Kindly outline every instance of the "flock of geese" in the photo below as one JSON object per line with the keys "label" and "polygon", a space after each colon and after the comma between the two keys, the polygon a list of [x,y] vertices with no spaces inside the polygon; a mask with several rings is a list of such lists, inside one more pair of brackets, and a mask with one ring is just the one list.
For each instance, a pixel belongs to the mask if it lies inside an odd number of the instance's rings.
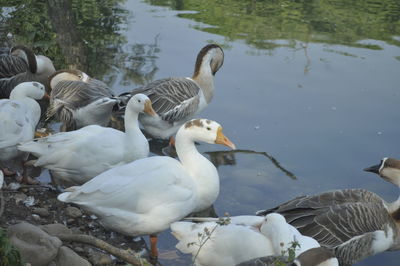
{"label": "flock of geese", "polygon": [[[223,64],[224,54],[221,46],[210,44],[202,48],[198,55],[192,77],[160,79],[121,95],[115,95],[107,85],[79,70],[56,70],[49,58],[35,54],[26,46],[14,46],[9,52],[0,56],[0,174],[2,184],[4,175],[16,175],[19,182],[36,183],[27,174],[26,167],[30,165],[49,169],[54,183],[65,186],[65,191],[57,196],[59,201],[75,204],[96,215],[104,227],[128,236],[150,235],[150,257],[157,258],[157,234],[169,228],[178,241],[176,248],[184,253],[191,254],[195,265],[276,265],[277,261],[283,265],[351,265],[369,256],[388,250],[400,250],[400,198],[394,202],[388,203],[374,193],[361,189],[350,189],[330,191],[315,195],[298,197],[271,209],[260,211],[256,214],[223,218],[185,218],[191,214],[209,208],[219,195],[219,177],[216,167],[197,150],[195,143],[200,142],[224,145],[235,150],[235,145],[224,135],[221,124],[211,120],[195,118],[212,100],[214,88],[214,76]],[[400,161],[392,158],[384,158],[379,165],[365,169],[400,187]],[[179,160],[166,156],[149,156],[149,143],[140,128],[155,138],[169,139],[171,145],[175,146]],[[62,121],[61,132],[35,139],[35,131],[43,113],[46,120]],[[125,132],[109,127],[111,117],[118,112],[124,112]],[[20,157],[24,167],[22,175],[8,168],[6,162]],[[30,153],[35,159],[27,161]]]}

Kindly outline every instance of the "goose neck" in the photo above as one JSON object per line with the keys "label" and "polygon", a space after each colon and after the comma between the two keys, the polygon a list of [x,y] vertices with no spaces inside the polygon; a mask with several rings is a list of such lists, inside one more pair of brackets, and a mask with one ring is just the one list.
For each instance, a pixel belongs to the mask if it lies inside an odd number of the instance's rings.
{"label": "goose neck", "polygon": [[203,60],[202,64],[200,66],[196,66],[196,68],[192,78],[200,87],[202,90],[204,95],[207,102],[208,103],[210,102],[213,96],[214,92],[214,82],[213,80],[214,76],[212,72],[209,60]]}
{"label": "goose neck", "polygon": [[400,221],[400,194],[398,198],[398,199],[393,202],[389,203],[388,206],[389,213],[393,214],[394,213],[399,213],[398,218]]}
{"label": "goose neck", "polygon": [[139,114],[127,106],[126,109],[124,119],[125,128],[125,132],[128,136],[133,135],[137,135],[140,133],[141,135],[141,131],[139,127],[138,118]]}
{"label": "goose neck", "polygon": [[197,205],[193,211],[195,212],[203,210],[211,206],[219,195],[219,178],[218,173],[215,167],[211,162],[198,152],[195,146],[194,140],[192,139],[180,130],[179,130],[176,136],[176,151],[183,167],[190,176],[196,185],[196,189]]}

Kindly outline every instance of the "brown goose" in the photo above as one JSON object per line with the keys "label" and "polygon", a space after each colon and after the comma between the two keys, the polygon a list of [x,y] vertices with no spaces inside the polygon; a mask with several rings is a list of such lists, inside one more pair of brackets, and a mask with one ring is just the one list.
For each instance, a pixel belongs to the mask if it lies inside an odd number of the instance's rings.
{"label": "brown goose", "polygon": [[[11,92],[14,87],[23,82],[35,81],[41,83],[45,85],[48,84],[48,79],[51,74],[55,72],[55,69],[52,62],[48,57],[41,55],[36,55],[28,48],[24,46],[16,46],[11,49],[11,52],[10,52],[14,59],[4,59],[2,63],[10,62],[10,65],[2,65],[2,74],[8,77],[0,78],[0,99],[5,98],[9,98]],[[27,68],[24,67],[24,63],[19,59],[15,59],[15,57],[21,58],[27,64]]]}
{"label": "brown goose", "polygon": [[95,125],[106,126],[109,124],[112,110],[118,101],[113,95],[111,89],[104,83],[90,77],[85,73],[79,70],[59,70],[50,77],[50,86],[51,90],[50,97],[50,104],[46,114],[48,119],[54,118],[64,123],[62,131],[69,131],[78,129],[88,125]]}
{"label": "brown goose", "polygon": [[146,132],[157,138],[167,139],[177,132],[180,126],[201,112],[210,102],[213,96],[214,86],[214,75],[219,70],[223,63],[224,59],[224,54],[222,48],[215,44],[209,44],[202,48],[197,57],[194,73],[192,77],[176,78],[167,78],[154,81],[141,88],[133,90],[130,94],[142,93],[148,96],[152,102],[154,109],[158,115],[154,117],[146,115],[141,115],[139,119]]}
{"label": "brown goose", "polygon": [[[386,202],[380,197],[374,193],[363,189],[346,189],[326,192],[311,196],[301,196],[268,210],[258,211],[257,215],[265,215],[272,212],[276,212],[282,214],[290,224],[294,226],[303,234],[314,238],[322,245],[333,249],[341,265],[351,265],[364,258],[388,250],[400,250],[400,197],[395,201],[391,203]],[[392,158],[384,158],[379,165],[367,168],[363,170],[379,174],[384,179],[400,187],[400,161]]]}

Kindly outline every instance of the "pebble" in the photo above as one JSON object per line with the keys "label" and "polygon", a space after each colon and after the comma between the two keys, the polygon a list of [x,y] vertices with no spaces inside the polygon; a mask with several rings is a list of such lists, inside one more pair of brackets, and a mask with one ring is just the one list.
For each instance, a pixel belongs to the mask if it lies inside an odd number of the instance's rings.
{"label": "pebble", "polygon": [[113,262],[111,257],[110,256],[110,255],[95,251],[92,250],[89,255],[89,259],[93,264],[94,265],[98,266],[103,265],[112,265]]}
{"label": "pebble", "polygon": [[19,183],[13,182],[9,184],[8,187],[10,190],[18,190],[21,186]]}
{"label": "pebble", "polygon": [[65,210],[65,215],[72,218],[78,218],[82,216],[82,211],[75,207],[67,207]]}
{"label": "pebble", "polygon": [[33,219],[36,221],[40,221],[40,216],[36,214],[32,214]]}
{"label": "pebble", "polygon": [[18,193],[13,196],[13,197],[15,201],[17,204],[22,201],[22,202],[26,200],[27,197],[28,196],[23,193]]}
{"label": "pebble", "polygon": [[42,217],[48,217],[50,214],[48,210],[44,208],[36,208],[31,211],[35,214],[37,214]]}

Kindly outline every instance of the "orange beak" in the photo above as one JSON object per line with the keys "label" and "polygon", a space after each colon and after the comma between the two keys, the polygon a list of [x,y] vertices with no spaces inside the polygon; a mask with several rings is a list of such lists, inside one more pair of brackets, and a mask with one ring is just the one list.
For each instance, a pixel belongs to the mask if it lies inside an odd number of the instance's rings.
{"label": "orange beak", "polygon": [[152,107],[151,101],[150,100],[146,100],[144,110],[144,112],[152,116],[155,116],[157,114]]}
{"label": "orange beak", "polygon": [[220,144],[224,145],[233,149],[236,149],[235,145],[224,135],[222,131],[222,127],[219,127],[217,133],[217,137],[215,141],[216,144]]}
{"label": "orange beak", "polygon": [[45,93],[43,97],[41,98],[43,99],[50,100],[50,98],[49,94]]}

